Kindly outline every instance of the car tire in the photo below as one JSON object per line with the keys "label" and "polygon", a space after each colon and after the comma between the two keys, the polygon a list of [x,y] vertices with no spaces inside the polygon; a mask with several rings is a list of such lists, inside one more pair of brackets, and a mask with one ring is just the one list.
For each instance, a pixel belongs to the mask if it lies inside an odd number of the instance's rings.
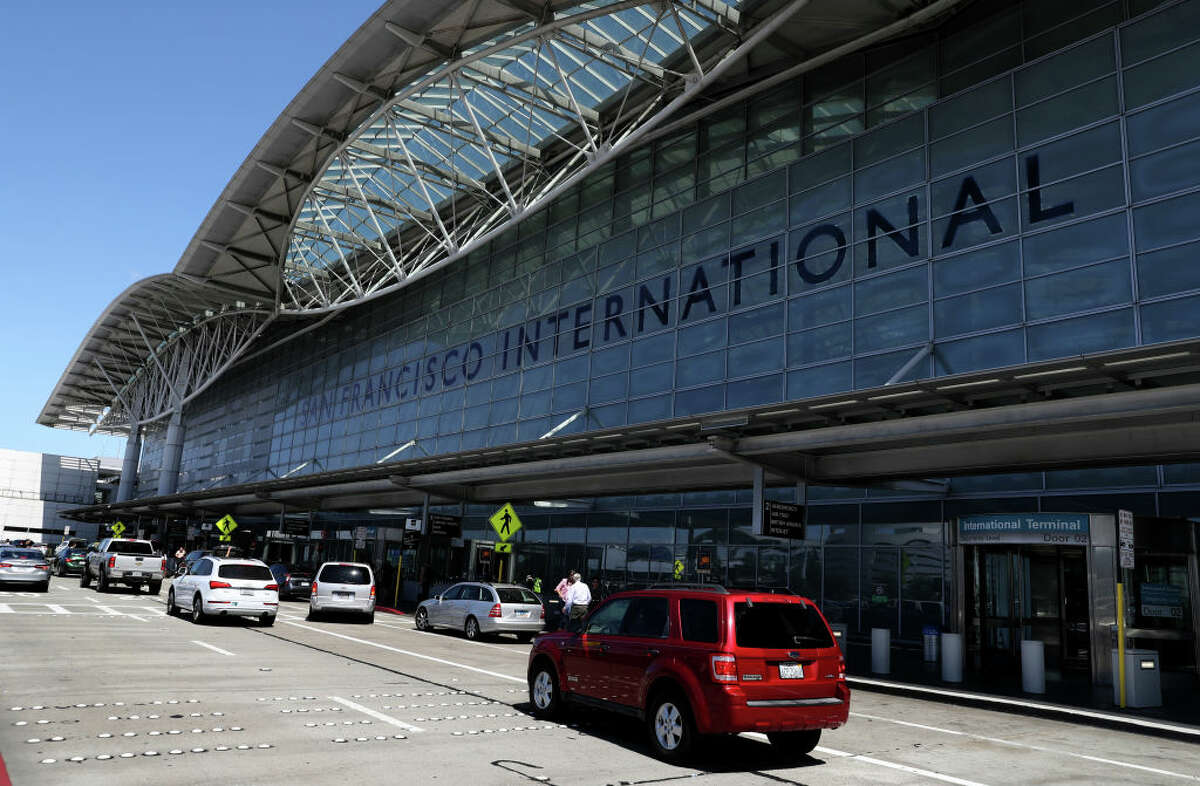
{"label": "car tire", "polygon": [[415,615],[414,624],[417,630],[425,632],[431,630],[431,626],[429,622],[427,609],[422,608],[418,608]]}
{"label": "car tire", "polygon": [[274,625],[276,617],[276,615],[272,614],[263,615],[259,620],[262,627],[270,627]]}
{"label": "car tire", "polygon": [[464,626],[464,633],[466,638],[471,641],[476,641],[482,638],[483,635],[480,629],[478,622],[474,616],[469,616]]}
{"label": "car tire", "polygon": [[530,670],[528,682],[529,688],[529,698],[534,716],[545,719],[551,719],[556,717],[561,713],[562,701],[557,677],[554,667],[545,659],[541,659],[535,664],[534,668]]}
{"label": "car tire", "polygon": [[46,593],[49,591],[50,583],[49,578],[46,582],[41,585],[37,591],[42,593]]}
{"label": "car tire", "polygon": [[374,612],[367,612],[362,615],[361,620],[363,624],[374,624]]}
{"label": "car tire", "polygon": [[203,610],[203,602],[200,594],[198,593],[193,597],[191,612],[191,621],[197,625],[206,623],[207,616]]}
{"label": "car tire", "polygon": [[796,756],[809,754],[815,749],[819,742],[821,733],[819,729],[791,732],[775,732],[767,734],[768,739],[773,747],[777,748],[782,753]]}
{"label": "car tire", "polygon": [[656,756],[670,762],[678,762],[687,759],[695,745],[697,734],[688,703],[680,694],[674,691],[661,691],[653,696],[649,704],[646,716],[647,729],[650,742]]}
{"label": "car tire", "polygon": [[310,607],[306,616],[306,621],[317,621],[319,617],[319,612],[313,609],[310,605]]}
{"label": "car tire", "polygon": [[106,593],[110,591],[110,586],[105,572],[101,570],[97,578],[96,591],[100,593]]}
{"label": "car tire", "polygon": [[173,586],[168,592],[166,604],[166,616],[175,616],[178,614],[179,610],[175,602],[175,594]]}
{"label": "car tire", "polygon": [[90,583],[90,574],[86,565],[80,575],[80,588],[88,588]]}
{"label": "car tire", "polygon": [[154,582],[150,582],[147,586],[149,594],[156,595],[160,594],[161,590],[162,582],[160,581],[156,581]]}

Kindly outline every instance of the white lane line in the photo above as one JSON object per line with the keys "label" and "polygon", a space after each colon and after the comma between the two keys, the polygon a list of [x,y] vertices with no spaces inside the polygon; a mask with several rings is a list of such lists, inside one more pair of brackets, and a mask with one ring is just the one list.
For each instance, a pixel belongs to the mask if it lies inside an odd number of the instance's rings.
{"label": "white lane line", "polygon": [[411,651],[393,647],[375,642],[325,630],[294,622],[283,622],[285,624],[349,641],[413,657],[459,668],[518,683],[525,684],[525,679],[488,670]]}
{"label": "white lane line", "polygon": [[864,755],[858,755],[821,746],[817,746],[814,750],[832,756],[847,758],[878,766],[900,771],[943,782],[954,784],[958,786],[984,786],[978,782],[963,779],[937,772],[883,760]]}
{"label": "white lane line", "polygon": [[[453,642],[456,644],[468,644],[514,654],[527,659],[529,654],[528,651],[523,651],[488,643],[463,639]],[[408,631],[422,635],[438,635],[434,632],[430,631],[418,631],[413,627],[399,626],[388,623],[382,623],[377,620],[374,624],[389,628]]]}
{"label": "white lane line", "polygon": [[214,646],[210,644],[197,640],[191,640],[191,643],[204,647],[223,655],[236,657],[234,653]]}
{"label": "white lane line", "polygon": [[130,614],[128,614],[124,616],[127,616],[132,619],[136,620],[140,622],[144,622],[148,621],[139,616]]}
{"label": "white lane line", "polygon": [[424,729],[399,720],[393,717],[366,707],[338,696],[329,696],[328,698],[345,706],[360,712],[381,721],[414,732],[423,732]]}
{"label": "white lane line", "polygon": [[7,604],[0,604],[0,613],[14,613],[11,607]]}
{"label": "white lane line", "polygon": [[92,597],[88,597],[85,599],[92,603],[99,604],[100,601],[97,599]]}
{"label": "white lane line", "polygon": [[853,684],[872,685],[908,692],[925,693],[982,702],[1022,707],[1071,716],[1095,718],[1116,724],[1125,724],[1165,730],[1175,733],[1200,737],[1200,728],[1175,725],[1138,717],[1124,716],[1073,707],[1020,700],[970,692],[949,690],[912,684],[848,676],[847,681]]}
{"label": "white lane line", "polygon": [[963,736],[988,742],[1085,760],[1103,764],[1128,768],[1155,774],[1195,781],[1200,781],[1200,777],[1142,765],[1047,747],[1018,742],[960,731],[925,725],[852,711],[849,715],[863,718],[952,735]]}
{"label": "white lane line", "polygon": [[122,616],[129,616],[131,615],[126,615],[122,612],[118,611],[114,608],[107,606],[101,605],[97,605],[95,608],[109,615]]}
{"label": "white lane line", "polygon": [[163,609],[159,608],[152,607],[146,606],[140,606],[142,607],[137,607],[154,615],[159,616],[163,616],[164,614]]}
{"label": "white lane line", "polygon": [[56,614],[71,614],[71,612],[65,608],[59,605],[51,604],[45,604],[48,609]]}

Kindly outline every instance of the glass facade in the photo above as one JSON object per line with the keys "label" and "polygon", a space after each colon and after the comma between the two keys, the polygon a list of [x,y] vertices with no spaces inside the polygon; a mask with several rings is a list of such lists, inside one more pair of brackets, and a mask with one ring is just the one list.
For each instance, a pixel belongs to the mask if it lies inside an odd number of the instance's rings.
{"label": "glass facade", "polygon": [[[1200,245],[1200,2],[979,2],[944,28],[837,61],[778,91],[754,97],[630,153],[470,257],[387,297],[363,305],[232,370],[188,407],[180,492],[494,446],[559,434],[722,411],[883,385],[931,345],[902,378],[925,378],[1199,335]],[[902,634],[943,613],[947,521],[958,501],[877,503],[852,490],[812,489],[811,542],[787,544],[750,537],[748,499],[728,492],[597,501],[583,514],[529,510],[520,557],[547,574],[574,562],[629,582],[646,581],[697,549],[711,549],[712,564],[728,581],[790,586],[823,598],[831,617],[867,627],[891,617]],[[1039,510],[1056,492],[1090,486],[1089,473],[1034,473],[957,482],[953,490],[987,508]],[[1103,486],[1158,487],[1176,467],[1111,472]],[[141,488],[153,487],[164,434],[149,433],[142,456]],[[916,604],[874,609],[867,600],[881,584]]]}

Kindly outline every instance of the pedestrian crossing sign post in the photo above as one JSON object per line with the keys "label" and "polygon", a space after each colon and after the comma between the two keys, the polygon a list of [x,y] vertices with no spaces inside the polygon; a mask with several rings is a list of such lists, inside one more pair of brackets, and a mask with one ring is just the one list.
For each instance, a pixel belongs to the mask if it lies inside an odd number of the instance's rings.
{"label": "pedestrian crossing sign post", "polygon": [[215,526],[221,533],[219,540],[222,542],[229,542],[232,540],[231,533],[238,526],[235,520],[230,515],[226,515],[217,521]]}
{"label": "pedestrian crossing sign post", "polygon": [[115,538],[120,539],[127,527],[120,521],[116,521],[111,527],[112,536]]}
{"label": "pedestrian crossing sign post", "polygon": [[489,518],[489,522],[496,532],[501,541],[508,541],[522,527],[522,523],[510,503],[507,503]]}
{"label": "pedestrian crossing sign post", "polygon": [[499,554],[511,554],[513,551],[513,543],[501,543],[496,545],[494,551]]}

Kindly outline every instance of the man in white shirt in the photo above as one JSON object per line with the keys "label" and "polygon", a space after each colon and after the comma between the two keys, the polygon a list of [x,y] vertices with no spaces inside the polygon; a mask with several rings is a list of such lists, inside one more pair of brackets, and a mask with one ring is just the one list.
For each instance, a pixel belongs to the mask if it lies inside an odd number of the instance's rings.
{"label": "man in white shirt", "polygon": [[591,592],[579,573],[574,573],[570,578],[570,583],[566,594],[564,610],[567,620],[567,629],[577,633],[581,628],[582,621],[586,615],[591,601]]}

